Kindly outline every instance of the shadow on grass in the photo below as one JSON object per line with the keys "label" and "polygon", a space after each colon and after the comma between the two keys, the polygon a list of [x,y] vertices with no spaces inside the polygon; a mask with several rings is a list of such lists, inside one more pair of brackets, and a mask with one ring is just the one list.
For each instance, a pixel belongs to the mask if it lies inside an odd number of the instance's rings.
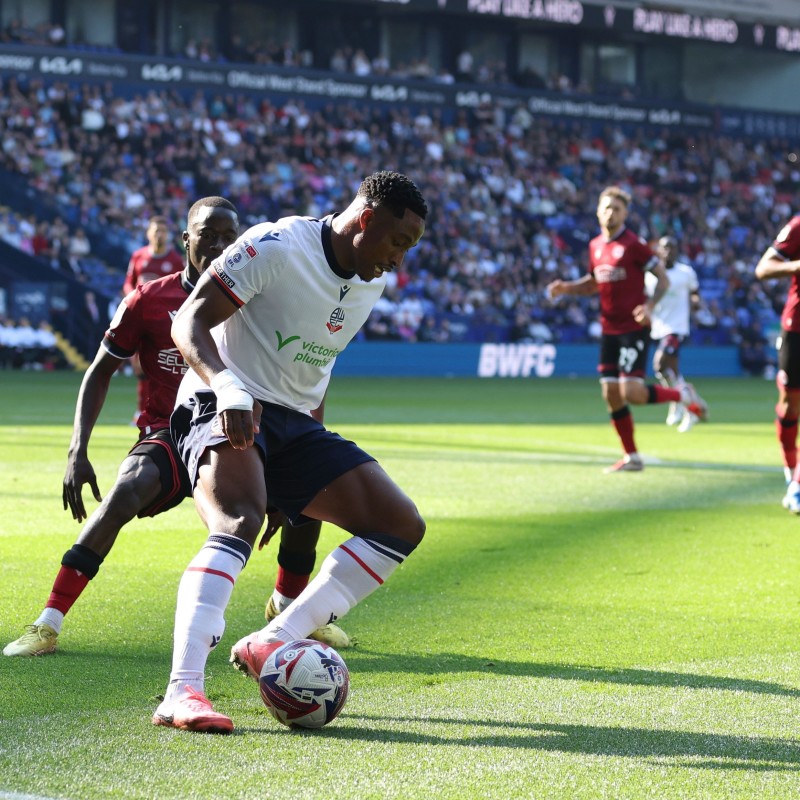
{"label": "shadow on grass", "polygon": [[[425,683],[434,684],[452,675],[470,673],[637,686],[684,688],[793,697],[800,697],[800,689],[773,682],[742,678],[636,668],[616,668],[574,664],[506,661],[453,653],[420,654],[406,653],[400,654],[371,651],[360,647],[347,651],[346,656],[351,671],[363,674],[396,672],[400,674],[426,675],[432,678]],[[96,650],[62,651],[30,664],[24,659],[26,669],[22,670],[35,686],[40,680],[58,680],[62,692],[69,692],[73,687],[76,698],[85,691],[75,679],[76,675],[97,672],[104,665],[132,682],[150,682],[154,673],[167,678],[170,665],[163,652],[147,650],[141,646],[136,653],[116,652],[113,656]],[[210,664],[209,673],[227,673],[228,664]],[[14,673],[11,663],[3,672]]]}
{"label": "shadow on grass", "polygon": [[359,648],[348,653],[347,658],[355,670],[365,673],[397,670],[419,674],[440,675],[469,672],[626,685],[704,689],[795,697],[800,697],[800,689],[772,682],[740,678],[633,668],[617,668],[553,663],[517,662],[468,657],[458,654],[435,654],[413,658],[408,655],[378,654]]}
{"label": "shadow on grass", "polygon": [[[800,771],[800,742],[791,740],[652,729],[539,723],[504,723],[497,720],[459,719],[433,717],[424,722],[430,726],[455,725],[459,730],[468,729],[461,743],[470,747],[505,747],[539,751],[646,759],[663,766],[663,759],[678,759],[673,766],[692,768],[759,771]],[[341,718],[354,727],[332,727],[324,729],[324,735],[345,740],[379,740],[383,742],[454,745],[458,737],[428,733],[394,731],[390,726],[419,725],[421,719],[413,717],[379,717],[344,713]],[[498,729],[507,729],[508,735],[497,734]],[[366,723],[372,726],[367,730],[359,726]],[[488,731],[485,736],[479,732],[483,727]]]}

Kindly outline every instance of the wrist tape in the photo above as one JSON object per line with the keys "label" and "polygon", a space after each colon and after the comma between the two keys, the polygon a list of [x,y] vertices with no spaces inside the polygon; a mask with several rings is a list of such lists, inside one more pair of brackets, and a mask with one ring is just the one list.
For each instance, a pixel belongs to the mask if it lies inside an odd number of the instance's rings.
{"label": "wrist tape", "polygon": [[250,411],[253,409],[254,399],[246,390],[241,380],[229,369],[225,369],[214,377],[210,382],[210,387],[215,393],[217,400],[217,413],[233,409]]}

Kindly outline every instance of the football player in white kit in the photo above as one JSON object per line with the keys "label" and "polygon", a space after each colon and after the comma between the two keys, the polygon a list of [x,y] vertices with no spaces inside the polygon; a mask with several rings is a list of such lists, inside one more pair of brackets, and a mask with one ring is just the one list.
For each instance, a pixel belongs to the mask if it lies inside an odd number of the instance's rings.
{"label": "football player in white kit", "polygon": [[213,710],[204,693],[205,666],[210,651],[219,643],[225,627],[224,612],[237,578],[247,562],[269,506],[278,507],[294,525],[308,518],[331,522],[352,535],[325,559],[318,574],[297,599],[263,629],[242,638],[232,649],[231,662],[256,679],[268,654],[283,642],[306,637],[312,630],[335,621],[384,582],[422,540],[426,526],[415,505],[369,454],[327,429],[310,414],[323,400],[336,358],[361,328],[384,289],[386,273],[397,268],[423,235],[428,206],[410,178],[395,172],[379,172],[365,178],[347,209],[319,220],[295,216],[255,225],[238,238],[206,272],[174,320],[173,339],[191,368],[180,387],[170,430],[192,481],[197,509],[210,535],[184,573],[178,591],[170,682],[152,723],[192,731],[228,733],[234,729],[230,718]]}
{"label": "football player in white kit", "polygon": [[[663,386],[679,387],[685,383],[679,364],[680,347],[690,333],[690,317],[692,308],[699,308],[701,304],[697,275],[690,265],[678,261],[678,242],[673,236],[663,236],[658,240],[657,253],[664,264],[669,281],[669,287],[651,313],[651,338],[658,343],[652,361],[655,375]],[[668,425],[679,425],[678,432],[686,432],[698,422],[698,417],[679,403],[671,403],[666,421]],[[654,277],[648,273],[645,277],[648,294],[652,294],[655,287]]]}

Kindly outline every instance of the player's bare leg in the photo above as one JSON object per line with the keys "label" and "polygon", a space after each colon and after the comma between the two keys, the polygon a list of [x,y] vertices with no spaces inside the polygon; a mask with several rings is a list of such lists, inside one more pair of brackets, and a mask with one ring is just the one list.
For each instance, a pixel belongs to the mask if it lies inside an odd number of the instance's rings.
{"label": "player's bare leg", "polygon": [[[5,656],[32,656],[50,654],[57,650],[57,642],[65,617],[89,583],[97,574],[105,558],[111,550],[122,528],[156,499],[160,490],[160,473],[152,458],[132,454],[121,463],[115,484],[88,519],[75,543],[64,555],[45,607],[35,621],[25,629],[25,633],[2,650]],[[72,507],[83,509],[82,500],[72,497],[69,502]]]}
{"label": "player's bare leg", "polygon": [[779,376],[778,385],[778,400],[776,406],[776,428],[782,452],[785,473],[789,478],[787,489],[782,501],[783,507],[795,514],[800,514],[800,465],[797,458],[797,447],[798,417],[800,417],[800,390],[787,388],[782,384]]}
{"label": "player's bare leg", "polygon": [[172,670],[164,699],[153,716],[153,724],[170,726],[187,730],[226,733],[234,729],[230,719],[214,711],[204,694],[205,667],[210,652],[221,640],[225,627],[224,613],[237,579],[246,564],[264,521],[267,498],[260,453],[254,446],[241,450],[225,444],[207,450],[202,459],[198,475],[197,506],[209,532],[207,541],[186,569],[180,582],[176,610]]}
{"label": "player's bare leg", "polygon": [[[278,572],[274,589],[266,604],[265,618],[268,623],[288,607],[298,597],[308,584],[316,561],[316,549],[320,534],[322,522],[316,520],[312,520],[304,524],[295,526],[286,520],[282,525],[277,559],[278,563]],[[355,644],[355,640],[337,625],[331,623],[322,626],[310,633],[308,637],[327,644],[338,650],[347,648]]]}
{"label": "player's bare leg", "polygon": [[[653,368],[657,379],[662,386],[669,388],[677,388],[684,383],[678,368],[678,360],[676,356],[660,348],[654,353]],[[679,401],[670,401],[666,424],[671,425],[678,425],[684,416],[684,405]]]}
{"label": "player's bare leg", "polygon": [[629,379],[622,379],[615,377],[602,377],[601,382],[602,394],[611,418],[611,422],[620,440],[623,451],[623,458],[603,471],[608,473],[643,471],[644,465],[636,447],[634,435],[634,420],[628,404],[628,385]]}
{"label": "player's bare leg", "polygon": [[354,468],[338,478],[321,491],[303,511],[304,515],[328,521],[351,533],[352,537],[335,549],[324,561],[318,574],[296,600],[264,628],[240,640],[232,649],[231,662],[255,678],[273,642],[303,638],[322,625],[336,621],[383,583],[417,546],[424,536],[425,524],[413,503],[375,461]]}

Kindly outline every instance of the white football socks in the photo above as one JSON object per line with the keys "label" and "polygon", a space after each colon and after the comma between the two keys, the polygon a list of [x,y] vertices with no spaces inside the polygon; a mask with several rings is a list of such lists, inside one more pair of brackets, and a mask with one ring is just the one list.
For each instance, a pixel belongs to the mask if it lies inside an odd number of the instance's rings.
{"label": "white football socks", "polygon": [[[285,641],[307,637],[312,631],[345,615],[351,608],[381,585],[413,549],[407,542],[391,537],[377,537],[373,539],[353,537],[334,550],[324,561],[318,574],[296,600],[283,612],[259,632],[258,638],[262,641],[277,639]],[[406,553],[389,546],[389,541],[397,547],[401,547]]]}
{"label": "white football socks", "polygon": [[65,616],[64,613],[55,608],[47,607],[41,613],[34,623],[36,625],[46,624],[52,628],[58,635],[61,630]]}
{"label": "white football socks", "polygon": [[251,552],[250,546],[239,538],[225,534],[216,533],[211,535],[185,571],[179,585],[175,619],[172,668],[167,698],[176,693],[181,694],[186,684],[201,693],[204,689],[204,672],[208,655],[219,642],[225,630],[224,612],[229,600],[236,580],[246,564]]}
{"label": "white football socks", "polygon": [[281,593],[276,588],[272,594],[272,600],[279,612],[284,611],[293,602],[295,598],[289,597]]}

